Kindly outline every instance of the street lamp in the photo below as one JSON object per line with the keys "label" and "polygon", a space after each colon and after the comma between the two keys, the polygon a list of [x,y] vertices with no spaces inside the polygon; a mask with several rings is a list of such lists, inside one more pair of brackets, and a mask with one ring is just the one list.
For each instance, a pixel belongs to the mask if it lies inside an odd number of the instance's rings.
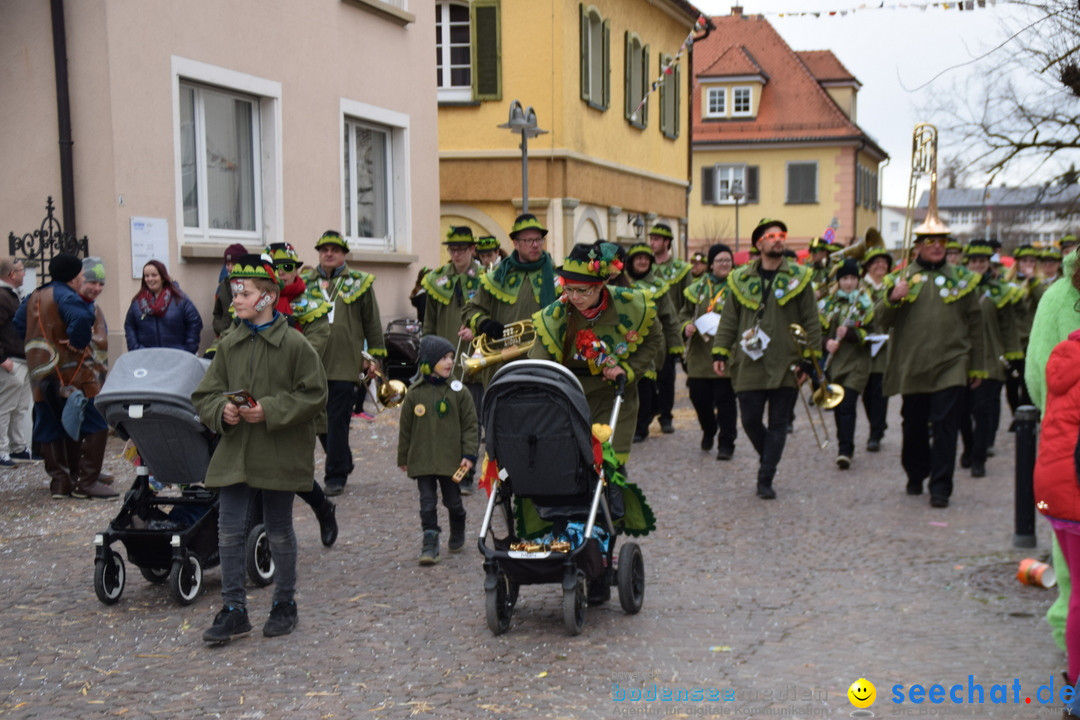
{"label": "street lamp", "polygon": [[635,236],[639,240],[641,239],[645,228],[645,224],[640,214],[634,215],[628,215],[628,222],[632,228]]}
{"label": "street lamp", "polygon": [[509,129],[512,133],[521,134],[522,166],[522,213],[528,213],[528,139],[548,132],[537,127],[537,115],[531,106],[524,110],[519,100],[514,100],[510,107],[508,122],[497,126],[504,129]]}
{"label": "street lamp", "polygon": [[735,202],[735,250],[738,254],[740,245],[739,234],[739,203],[746,197],[741,180],[735,180],[732,185],[729,195]]}

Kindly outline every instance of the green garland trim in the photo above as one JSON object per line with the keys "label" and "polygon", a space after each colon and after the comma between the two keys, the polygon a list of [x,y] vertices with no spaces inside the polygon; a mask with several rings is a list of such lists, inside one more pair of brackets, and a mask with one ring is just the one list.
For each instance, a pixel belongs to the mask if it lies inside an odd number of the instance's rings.
{"label": "green garland trim", "polygon": [[[454,294],[454,288],[458,285],[462,286],[464,301],[468,301],[480,286],[479,272],[481,268],[478,262],[473,261],[468,270],[474,271],[474,275],[468,275],[469,271],[460,274],[454,273],[452,263],[448,263],[426,274],[421,281],[422,286],[434,300],[445,306],[450,305]],[[445,278],[446,282],[440,283]]]}
{"label": "green garland trim", "polygon": [[654,265],[654,269],[659,276],[669,284],[673,285],[681,281],[692,268],[691,264],[676,258],[666,263]]}
{"label": "green garland trim", "polygon": [[[375,279],[375,275],[361,271],[349,270],[334,280],[341,283],[334,300],[341,300],[346,304],[351,304],[364,295],[371,287]],[[305,268],[300,275],[308,286],[307,294],[312,297],[325,302],[322,292],[321,284],[324,279],[314,268]]]}
{"label": "green garland trim", "polygon": [[[733,270],[728,277],[729,281],[727,285],[740,303],[751,310],[757,310],[761,305],[762,282],[759,275],[749,276],[750,271],[760,269],[760,260]],[[812,281],[812,272],[805,266],[793,264],[785,260],[778,269],[772,284],[772,288],[784,287],[784,294],[777,298],[778,304],[782,307],[804,290]]]}

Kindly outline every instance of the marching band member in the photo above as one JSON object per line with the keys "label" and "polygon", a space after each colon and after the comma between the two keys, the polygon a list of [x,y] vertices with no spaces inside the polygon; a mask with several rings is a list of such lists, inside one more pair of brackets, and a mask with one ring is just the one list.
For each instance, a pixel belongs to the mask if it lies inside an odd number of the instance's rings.
{"label": "marching band member", "polygon": [[[648,232],[648,242],[654,254],[654,272],[673,289],[672,299],[678,312],[683,300],[682,293],[689,284],[691,265],[686,261],[678,259],[671,250],[674,235],[670,227],[664,223],[655,223]],[[657,390],[659,419],[662,432],[666,434],[674,433],[673,420],[673,412],[675,389],[675,370],[676,358],[673,353],[657,359],[661,366],[657,373]]]}
{"label": "marching band member", "polygon": [[[1038,259],[1040,251],[1030,244],[1021,244],[1014,253],[1014,262],[1004,276],[1005,281],[1017,286],[1017,292],[1013,293],[1013,311],[1021,348],[1027,347],[1033,321],[1039,301],[1046,287],[1038,271]],[[1032,403],[1023,379],[1025,360],[1021,359],[1014,362],[1017,373],[1011,373],[1006,376],[1006,396],[1010,409],[1014,413],[1019,406]]]}
{"label": "marching band member", "polygon": [[[875,353],[871,352],[870,372],[862,399],[869,426],[869,436],[866,449],[870,452],[879,452],[881,441],[887,428],[888,397],[883,393],[883,383],[888,357],[887,348],[883,346]],[[863,286],[875,304],[881,301],[885,294],[884,278],[892,270],[893,260],[892,255],[883,248],[875,248],[868,251],[863,260],[864,275]],[[878,323],[874,322],[873,332],[878,333]]]}

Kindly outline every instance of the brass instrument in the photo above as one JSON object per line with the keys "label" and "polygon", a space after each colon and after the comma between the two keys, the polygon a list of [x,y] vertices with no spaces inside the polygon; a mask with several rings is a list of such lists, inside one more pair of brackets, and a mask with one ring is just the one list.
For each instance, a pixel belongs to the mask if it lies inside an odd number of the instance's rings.
{"label": "brass instrument", "polygon": [[479,335],[472,341],[470,356],[461,360],[466,375],[472,375],[480,370],[521,356],[529,352],[536,339],[536,332],[531,318],[504,325],[503,337],[494,339],[488,338],[486,334]]}
{"label": "brass instrument", "polygon": [[[928,123],[920,123],[915,126],[913,137],[912,164],[907,210],[901,259],[910,266],[912,248],[915,235],[948,235],[949,229],[939,217],[937,194],[937,127]],[[930,178],[930,185],[926,219],[912,231],[918,179],[928,174]]]}
{"label": "brass instrument", "polygon": [[[817,408],[818,417],[816,421],[811,410],[810,405],[800,387],[798,391],[801,400],[806,411],[808,420],[816,441],[820,449],[825,449],[829,443],[828,432],[823,410],[836,408],[843,400],[845,393],[843,387],[834,383],[828,383],[825,375],[816,358],[812,352],[804,352],[811,360],[815,372],[820,381],[817,388],[811,393],[811,402]],[[789,330],[796,345],[804,351],[809,351],[809,336],[801,325],[793,323],[789,326]],[[789,368],[797,376],[800,369],[799,364],[795,363]],[[821,424],[824,441],[817,429],[817,423]]]}
{"label": "brass instrument", "polygon": [[[375,403],[377,413],[381,413],[385,409],[397,407],[402,403],[407,392],[407,386],[400,380],[388,380],[382,372],[377,369],[377,360],[365,350],[362,354],[363,359],[369,363],[368,369],[364,379],[368,394]],[[378,390],[373,393],[369,382],[373,380]]]}
{"label": "brass instrument", "polygon": [[829,295],[834,289],[835,276],[845,259],[852,258],[860,262],[871,249],[885,248],[885,241],[881,234],[876,227],[871,227],[866,232],[864,238],[849,246],[833,252],[829,256],[828,262],[831,266],[829,270]]}

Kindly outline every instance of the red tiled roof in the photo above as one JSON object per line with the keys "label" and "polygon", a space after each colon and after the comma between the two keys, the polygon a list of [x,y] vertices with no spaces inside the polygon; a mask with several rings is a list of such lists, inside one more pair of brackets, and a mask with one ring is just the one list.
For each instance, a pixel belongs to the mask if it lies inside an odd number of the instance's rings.
{"label": "red tiled roof", "polygon": [[698,77],[719,77],[757,75],[765,75],[764,71],[748,52],[744,46],[730,45],[716,59],[710,67],[698,73]]}
{"label": "red tiled roof", "polygon": [[823,82],[851,82],[859,84],[857,79],[847,70],[831,50],[815,50],[813,51],[796,51],[795,53],[803,62],[818,81]]}
{"label": "red tiled roof", "polygon": [[[841,70],[848,78],[854,79],[828,50],[802,54],[793,51],[771,25],[761,16],[731,15],[711,18],[716,29],[693,45],[694,76],[715,76],[717,67],[725,74],[745,74],[745,62],[752,62],[756,71],[768,77],[755,118],[702,121],[701,84],[695,83],[692,103],[693,143],[730,143],[806,141],[813,140],[865,139],[876,147],[872,140],[846,116],[821,86],[811,67],[828,75],[836,74],[829,68]],[[802,55],[811,55],[809,66]]]}

